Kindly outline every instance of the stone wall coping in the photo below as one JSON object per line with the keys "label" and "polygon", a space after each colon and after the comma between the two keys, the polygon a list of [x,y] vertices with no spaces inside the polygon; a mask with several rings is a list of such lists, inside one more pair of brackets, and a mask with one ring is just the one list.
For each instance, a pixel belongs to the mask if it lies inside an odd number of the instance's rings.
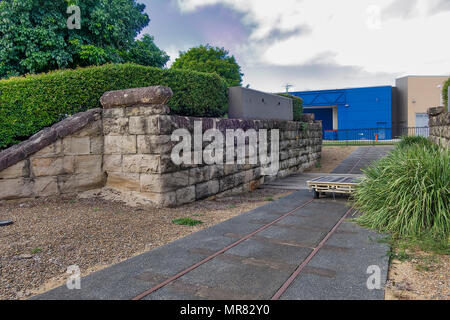
{"label": "stone wall coping", "polygon": [[435,107],[429,108],[427,112],[429,116],[437,116],[445,112],[445,108],[442,106],[438,106],[440,107]]}
{"label": "stone wall coping", "polygon": [[14,165],[53,143],[59,139],[63,138],[76,132],[95,120],[99,120],[103,109],[97,108],[95,109],[91,109],[87,111],[79,113],[64,119],[50,127],[43,129],[31,137],[29,139],[0,152],[0,171],[1,171]]}
{"label": "stone wall coping", "polygon": [[104,93],[100,100],[101,105],[105,109],[121,107],[126,107],[138,105],[165,105],[170,99],[173,95],[172,91],[169,87],[161,86],[152,86],[150,87],[136,88],[123,90],[111,91]]}

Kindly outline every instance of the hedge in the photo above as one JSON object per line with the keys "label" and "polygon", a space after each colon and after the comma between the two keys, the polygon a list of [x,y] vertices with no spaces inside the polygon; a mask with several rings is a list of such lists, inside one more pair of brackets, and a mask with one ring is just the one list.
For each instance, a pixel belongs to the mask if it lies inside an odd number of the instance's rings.
{"label": "hedge", "polygon": [[303,100],[300,98],[296,96],[286,93],[280,93],[277,95],[293,99],[293,109],[294,121],[301,121],[301,117],[303,112]]}
{"label": "hedge", "polygon": [[442,94],[444,102],[445,107],[448,113],[450,110],[448,107],[448,96],[450,83],[450,79],[448,79],[445,83],[444,85]]}
{"label": "hedge", "polygon": [[80,68],[73,70],[61,70],[49,73],[0,80],[0,150],[26,139],[38,131],[55,123],[70,115],[90,109],[100,107],[99,98],[107,91],[158,85],[164,85],[170,87],[174,93],[169,105],[173,114],[189,116],[210,117],[220,117],[226,113],[227,99],[227,87],[225,81],[216,74],[210,74],[193,71],[160,69],[132,64],[109,64],[103,66]]}

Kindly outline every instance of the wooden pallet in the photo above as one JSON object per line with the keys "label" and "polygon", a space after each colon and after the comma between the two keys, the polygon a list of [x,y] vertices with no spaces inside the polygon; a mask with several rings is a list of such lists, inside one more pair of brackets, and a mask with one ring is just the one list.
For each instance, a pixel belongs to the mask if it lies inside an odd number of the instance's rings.
{"label": "wooden pallet", "polygon": [[339,176],[341,177],[331,176],[324,176],[308,181],[307,182],[309,188],[314,191],[314,197],[319,198],[322,193],[330,193],[351,194],[356,190],[356,186],[360,184],[359,180],[353,177]]}

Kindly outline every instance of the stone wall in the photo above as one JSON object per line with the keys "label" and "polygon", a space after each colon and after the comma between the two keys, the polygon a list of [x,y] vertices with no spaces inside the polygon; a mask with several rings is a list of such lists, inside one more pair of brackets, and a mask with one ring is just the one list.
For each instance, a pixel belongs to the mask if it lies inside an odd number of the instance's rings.
{"label": "stone wall", "polygon": [[444,107],[437,107],[435,108],[430,108],[428,111],[429,116],[429,120],[430,134],[429,139],[435,143],[445,148],[450,148],[450,112],[445,112]]}
{"label": "stone wall", "polygon": [[24,142],[5,150],[0,153],[0,200],[18,199],[76,193],[82,191],[104,186],[106,176],[102,167],[103,143],[101,109],[93,109],[68,118],[55,125],[40,132]]}
{"label": "stone wall", "polygon": [[[128,191],[136,191],[144,194],[155,202],[163,206],[171,206],[180,205],[219,194],[234,193],[253,190],[265,182],[297,172],[301,172],[305,169],[315,165],[316,161],[321,156],[322,134],[321,122],[315,122],[311,115],[304,115],[305,122],[266,120],[252,120],[201,118],[173,116],[169,115],[169,109],[164,105],[170,98],[172,92],[159,89],[159,91],[140,93],[136,91],[131,94],[129,90],[112,92],[102,97],[101,101],[104,109],[104,123],[105,145],[104,168],[108,175],[107,186]],[[203,134],[208,129],[217,129],[224,133],[228,129],[256,130],[265,129],[279,129],[280,141],[280,170],[276,176],[262,176],[261,171],[261,164],[243,164],[185,165],[187,164],[175,165],[171,158],[172,149],[176,143],[171,141],[171,136],[175,129],[186,129],[193,135],[195,121],[201,121]],[[149,96],[160,98],[149,101],[142,98]],[[194,142],[191,149],[194,152]]]}
{"label": "stone wall", "polygon": [[[183,117],[169,115],[170,111],[166,104],[172,96],[172,91],[166,87],[149,87],[104,93],[101,99],[102,109],[90,110],[68,118],[55,125],[40,132],[27,141],[0,152],[0,200],[18,199],[75,193],[105,186],[116,189],[141,193],[160,206],[176,206],[213,196],[254,190],[260,185],[273,179],[302,171],[314,165],[321,155],[322,135],[321,122],[314,121],[313,115],[304,115],[304,122],[268,120],[249,120]],[[278,129],[280,138],[279,149],[280,168],[276,176],[262,176],[263,167],[260,162],[240,164],[185,164],[175,165],[171,158],[172,149],[179,142],[172,142],[171,136],[175,129],[185,129],[190,133],[194,133],[194,123],[202,122],[202,132],[213,128],[225,133],[227,129],[268,130]],[[210,143],[203,143],[204,148]]]}

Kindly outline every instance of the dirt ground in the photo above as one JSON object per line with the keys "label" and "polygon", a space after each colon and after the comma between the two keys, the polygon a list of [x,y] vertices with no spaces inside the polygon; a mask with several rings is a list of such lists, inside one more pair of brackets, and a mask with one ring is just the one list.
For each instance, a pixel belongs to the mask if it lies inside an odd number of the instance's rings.
{"label": "dirt ground", "polygon": [[[13,203],[9,202],[0,204],[0,220],[13,220],[14,224],[0,229],[0,299],[25,299],[37,293],[43,292],[65,283],[68,277],[67,266],[78,265],[83,276],[185,236],[229,219],[293,192],[292,191],[261,189],[254,192],[223,198],[211,199],[172,209],[167,208],[161,209],[145,204],[139,204],[138,198],[132,207],[126,203],[103,199],[99,196],[82,198],[74,197],[40,199]],[[200,220],[204,224],[193,227],[175,225],[171,220],[185,217]],[[113,199],[118,195],[110,196],[102,198]]]}
{"label": "dirt ground", "polygon": [[359,147],[353,146],[347,146],[349,147],[344,146],[340,147],[341,146],[323,146],[322,151],[322,158],[317,166],[310,169],[306,172],[317,173],[329,173],[332,171],[345,159]]}
{"label": "dirt ground", "polygon": [[414,252],[414,258],[404,261],[394,260],[389,270],[388,281],[386,288],[386,300],[450,300],[450,255],[443,255],[431,254],[420,252]]}

